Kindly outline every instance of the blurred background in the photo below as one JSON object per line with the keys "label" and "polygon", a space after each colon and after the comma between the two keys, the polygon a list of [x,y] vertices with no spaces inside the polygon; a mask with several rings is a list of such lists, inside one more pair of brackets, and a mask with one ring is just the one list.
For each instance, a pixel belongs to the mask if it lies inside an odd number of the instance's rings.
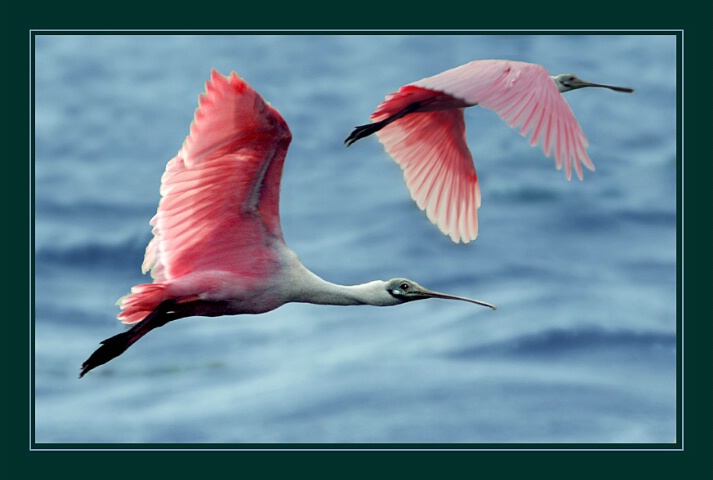
{"label": "blurred background", "polygon": [[[35,37],[35,277],[34,440],[39,443],[574,443],[671,443],[676,441],[676,41],[674,35],[41,35]],[[294,135],[283,175],[281,212],[284,237],[306,266],[328,281],[349,284],[406,276],[432,289],[496,303],[497,312],[466,303],[433,300],[389,308],[287,305],[265,315],[183,319],[151,333],[118,358],[78,380],[79,366],[104,339],[122,331],[114,302],[136,284],[151,281],[140,270],[165,164],[181,147],[211,68],[237,72],[283,114]],[[589,81],[632,87],[632,95],[591,88],[565,94],[590,143],[588,153],[598,169],[568,183],[562,170],[491,112],[474,106],[465,111],[468,141],[473,152],[482,190],[479,238],[469,245],[454,244],[428,221],[409,196],[400,171],[373,136],[345,149],[343,141],[355,125],[363,124],[383,97],[403,85],[476,59],[515,59],[541,64],[552,74],[572,72]]]}

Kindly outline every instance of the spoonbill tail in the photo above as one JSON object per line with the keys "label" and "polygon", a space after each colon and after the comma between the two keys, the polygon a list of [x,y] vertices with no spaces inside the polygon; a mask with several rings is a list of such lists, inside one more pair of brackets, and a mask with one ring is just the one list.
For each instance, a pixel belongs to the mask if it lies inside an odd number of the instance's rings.
{"label": "spoonbill tail", "polygon": [[142,270],[151,273],[154,283],[137,285],[116,303],[122,308],[117,318],[133,327],[106,340],[82,365],[80,376],[120,355],[149,331],[183,317],[265,313],[291,301],[327,305],[362,305],[389,306],[430,298],[460,300],[496,309],[489,303],[428,290],[412,280],[400,278],[351,286],[342,286],[325,281],[304,267],[294,252],[284,242],[279,216],[279,193],[284,161],[292,135],[282,116],[249,85],[234,72],[227,78],[214,69],[202,95],[188,136],[176,156],[169,161],[161,181],[161,199],[156,214],[151,221],[153,236],[146,249]]}
{"label": "spoonbill tail", "polygon": [[551,75],[540,65],[502,60],[475,61],[407,85],[388,95],[370,117],[372,123],[356,127],[344,142],[347,146],[375,132],[386,151],[400,166],[410,193],[420,209],[425,210],[428,218],[455,242],[467,243],[478,236],[477,211],[481,203],[481,195],[472,155],[466,143],[463,108],[477,105],[494,111],[512,127],[520,127],[520,135],[530,135],[530,146],[542,142],[545,155],[549,156],[553,147],[557,170],[564,166],[566,176],[569,181],[573,162],[579,180],[583,179],[581,163],[593,172],[594,166],[585,150],[588,142],[572,111],[561,93],[585,87],[600,87],[631,94],[633,89],[586,82],[571,74]]}

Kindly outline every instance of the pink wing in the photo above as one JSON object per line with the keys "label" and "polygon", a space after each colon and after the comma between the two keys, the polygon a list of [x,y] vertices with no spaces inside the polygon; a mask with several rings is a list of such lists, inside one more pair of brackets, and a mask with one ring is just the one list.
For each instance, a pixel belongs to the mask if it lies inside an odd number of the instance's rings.
{"label": "pink wing", "polygon": [[462,241],[466,243],[476,238],[478,233],[477,210],[480,205],[480,192],[472,156],[466,143],[462,108],[478,104],[494,111],[512,127],[521,127],[520,132],[524,137],[529,131],[531,146],[542,141],[545,154],[549,156],[553,146],[557,168],[564,166],[567,179],[571,178],[571,166],[573,160],[578,177],[582,178],[581,160],[589,169],[595,170],[585,150],[587,141],[571,110],[544,67],[526,63],[496,60],[483,60],[470,63],[408,85],[389,95],[371,116],[372,121],[383,120],[416,101],[425,105],[415,113],[407,115],[381,129],[377,134],[385,149],[402,168],[406,182],[412,197],[434,223],[455,242]]}
{"label": "pink wing", "polygon": [[498,60],[475,61],[414,83],[413,85],[446,93],[471,105],[477,104],[496,113],[513,128],[520,127],[520,134],[526,136],[529,132],[531,146],[542,143],[545,155],[549,156],[553,147],[557,169],[564,167],[567,178],[571,178],[572,162],[579,178],[583,178],[581,162],[591,170],[595,169],[586,152],[588,142],[571,109],[548,73],[542,66],[521,62]]}
{"label": "pink wing", "polygon": [[[467,242],[476,238],[478,233],[477,210],[480,205],[480,192],[474,164],[465,140],[465,126],[462,108],[455,107],[445,110],[412,113],[382,128],[377,134],[386,151],[402,168],[405,180],[412,197],[420,208],[426,212],[428,218],[455,242],[462,240]],[[446,104],[452,97],[429,90],[407,85],[394,94],[390,94],[371,116],[371,121],[379,121],[398,112],[410,104],[416,101]]]}
{"label": "pink wing", "polygon": [[271,240],[283,241],[279,218],[279,190],[284,160],[291,138],[289,128],[279,113],[234,72],[228,78],[213,69],[204,94],[199,97],[199,105],[188,136],[178,154],[167,163],[160,190],[162,197],[156,214],[151,221],[154,236],[147,246],[142,271],[150,271],[155,283],[135,286],[131,294],[119,300],[122,311],[118,317],[127,323],[138,321],[164,298],[166,285],[186,274],[204,271],[222,271],[248,277],[257,277],[267,274],[274,261],[271,250],[267,246]]}
{"label": "pink wing", "polygon": [[285,155],[291,139],[289,128],[279,113],[234,72],[228,78],[213,70],[206,86],[206,93],[201,95],[190,132],[177,156],[170,160],[162,177],[161,199],[157,213],[152,220],[154,237],[148,245],[142,270],[150,270],[155,281],[170,280],[199,270],[221,270],[240,274],[253,271],[262,257],[266,236],[282,239],[279,217],[279,187]]}

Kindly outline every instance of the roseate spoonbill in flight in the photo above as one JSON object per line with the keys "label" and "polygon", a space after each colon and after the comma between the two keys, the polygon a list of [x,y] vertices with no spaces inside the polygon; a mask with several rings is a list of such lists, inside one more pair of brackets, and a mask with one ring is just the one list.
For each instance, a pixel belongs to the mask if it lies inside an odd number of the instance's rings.
{"label": "roseate spoonbill in flight", "polygon": [[512,127],[520,127],[520,135],[530,135],[530,145],[542,144],[545,155],[549,156],[553,147],[557,169],[564,167],[567,180],[571,178],[572,162],[580,181],[583,177],[581,163],[593,172],[594,166],[585,150],[588,142],[572,111],[561,93],[585,87],[600,87],[631,94],[633,89],[586,82],[572,74],[550,75],[542,66],[521,62],[502,60],[478,60],[401,87],[398,91],[388,95],[370,116],[372,123],[356,127],[344,142],[347,146],[375,132],[386,151],[400,166],[410,193],[420,209],[425,210],[428,218],[455,242],[467,243],[478,236],[477,211],[481,203],[481,195],[472,155],[466,143],[463,108],[477,105],[492,110]]}
{"label": "roseate spoonbill in flight", "polygon": [[284,242],[279,219],[279,193],[284,161],[292,135],[282,116],[249,85],[234,72],[227,78],[214,69],[202,95],[189,134],[177,155],[169,161],[161,181],[161,199],[156,214],[151,221],[153,236],[146,249],[142,270],[151,272],[153,283],[137,285],[117,302],[121,309],[118,319],[134,327],[106,340],[82,365],[80,376],[118,356],[148,332],[169,322],[186,317],[265,313],[291,301],[328,305],[362,305],[389,306],[430,298],[460,300],[494,308],[490,303],[428,290],[412,280],[400,278],[351,286],[342,286],[325,281],[304,267],[296,255]]}

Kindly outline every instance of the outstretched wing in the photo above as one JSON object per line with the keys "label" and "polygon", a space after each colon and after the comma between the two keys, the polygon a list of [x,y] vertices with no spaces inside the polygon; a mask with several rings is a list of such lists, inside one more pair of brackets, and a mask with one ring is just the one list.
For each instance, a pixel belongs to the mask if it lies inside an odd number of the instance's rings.
{"label": "outstretched wing", "polygon": [[414,83],[413,85],[446,93],[472,105],[476,104],[494,111],[511,127],[520,129],[520,135],[529,135],[530,145],[541,143],[546,157],[553,151],[557,169],[564,167],[566,176],[570,180],[573,163],[578,177],[583,178],[581,163],[591,170],[595,168],[586,152],[588,142],[571,109],[548,73],[542,66],[521,62],[498,60],[483,60],[472,62]]}
{"label": "outstretched wing", "polygon": [[547,157],[554,151],[557,169],[564,167],[567,178],[571,179],[572,163],[579,178],[583,177],[581,164],[594,171],[594,167],[586,152],[588,142],[569,106],[544,68],[533,64],[500,60],[482,60],[472,62],[410,84],[387,96],[370,117],[373,122],[383,121],[418,101],[421,106],[417,110],[384,126],[377,134],[385,149],[404,171],[404,177],[412,197],[434,223],[455,242],[462,241],[466,243],[476,238],[478,233],[477,209],[480,205],[480,191],[472,155],[466,144],[463,107],[477,105],[493,110],[512,127],[520,127],[521,136],[529,135],[531,146],[541,143]]}
{"label": "outstretched wing", "polygon": [[419,207],[426,212],[428,218],[444,233],[449,235],[454,242],[467,242],[476,238],[478,231],[477,210],[480,205],[480,191],[476,172],[471,153],[466,143],[462,103],[440,92],[413,86],[406,86],[387,96],[385,100],[370,117],[374,123],[389,117],[416,102],[429,105],[423,109],[438,107],[447,109],[428,111],[419,110],[394,121],[377,132],[378,137],[387,152],[402,168],[405,181],[412,197]]}
{"label": "outstretched wing", "polygon": [[266,243],[275,239],[283,241],[279,218],[279,191],[283,165],[291,137],[288,126],[277,110],[272,107],[249,85],[234,72],[228,78],[213,70],[205,92],[199,98],[199,105],[188,136],[178,154],[168,162],[161,184],[161,198],[157,212],[151,221],[154,236],[147,247],[142,270],[150,270],[155,282],[170,280],[192,272],[215,270],[250,276],[258,276],[273,261]]}

